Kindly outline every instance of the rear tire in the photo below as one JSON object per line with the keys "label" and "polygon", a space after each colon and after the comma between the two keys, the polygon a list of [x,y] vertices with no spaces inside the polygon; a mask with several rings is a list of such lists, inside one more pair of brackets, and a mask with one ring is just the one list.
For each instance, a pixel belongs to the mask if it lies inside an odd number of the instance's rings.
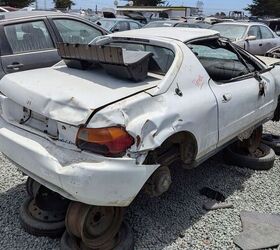
{"label": "rear tire", "polygon": [[272,168],[275,160],[275,153],[272,148],[264,144],[260,144],[260,145],[257,150],[258,150],[262,151],[264,155],[258,158],[259,157],[254,156],[244,153],[240,152],[240,148],[237,148],[235,144],[228,147],[225,152],[225,161],[230,164],[255,170],[268,170]]}

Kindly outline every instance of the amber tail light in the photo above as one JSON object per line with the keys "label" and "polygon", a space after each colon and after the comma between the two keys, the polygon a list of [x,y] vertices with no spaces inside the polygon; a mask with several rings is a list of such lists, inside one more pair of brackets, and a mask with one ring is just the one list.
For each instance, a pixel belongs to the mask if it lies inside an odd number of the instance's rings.
{"label": "amber tail light", "polygon": [[76,140],[76,144],[80,149],[99,154],[107,156],[117,157],[125,154],[127,149],[131,147],[134,143],[134,138],[130,135],[128,133],[124,128],[120,127],[109,127],[105,128],[80,128],[78,132]]}

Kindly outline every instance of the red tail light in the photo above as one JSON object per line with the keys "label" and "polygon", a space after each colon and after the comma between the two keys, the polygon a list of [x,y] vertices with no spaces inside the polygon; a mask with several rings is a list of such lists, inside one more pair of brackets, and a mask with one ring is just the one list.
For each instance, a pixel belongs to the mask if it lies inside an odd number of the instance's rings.
{"label": "red tail light", "polygon": [[80,128],[78,132],[76,140],[76,144],[80,149],[107,156],[115,156],[113,157],[121,156],[125,154],[126,150],[134,144],[134,138],[128,134],[128,133],[124,128],[120,127],[110,127],[106,128]]}

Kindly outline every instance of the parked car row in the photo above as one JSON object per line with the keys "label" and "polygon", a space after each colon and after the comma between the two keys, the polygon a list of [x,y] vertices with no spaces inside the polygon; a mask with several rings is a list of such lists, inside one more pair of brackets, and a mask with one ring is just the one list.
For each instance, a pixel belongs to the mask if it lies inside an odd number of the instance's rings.
{"label": "parked car row", "polygon": [[275,47],[280,45],[280,37],[265,24],[264,23],[250,22],[234,22],[234,19],[230,22],[222,22],[212,25],[207,22],[199,20],[195,22],[188,23],[187,20],[165,20],[149,22],[147,25],[143,26],[144,25],[132,19],[110,18],[102,18],[94,22],[109,32],[116,32],[136,29],[145,28],[171,27],[178,28],[195,28],[212,29],[220,32],[220,35],[231,40],[231,41],[253,54],[258,55],[264,55],[269,50]]}

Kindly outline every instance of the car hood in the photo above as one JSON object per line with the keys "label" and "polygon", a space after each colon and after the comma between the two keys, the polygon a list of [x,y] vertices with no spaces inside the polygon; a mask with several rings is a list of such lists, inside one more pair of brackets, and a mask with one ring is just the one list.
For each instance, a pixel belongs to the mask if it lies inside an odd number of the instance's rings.
{"label": "car hood", "polygon": [[19,104],[27,108],[52,119],[74,125],[80,125],[85,123],[93,111],[104,106],[117,101],[154,87],[158,85],[162,77],[157,75],[149,75],[145,81],[138,83],[130,82],[132,81],[118,79],[108,75],[101,69],[91,70],[84,70],[72,69],[65,66],[55,66],[57,67],[47,68],[21,72],[7,75],[0,81],[0,91],[10,99]]}

